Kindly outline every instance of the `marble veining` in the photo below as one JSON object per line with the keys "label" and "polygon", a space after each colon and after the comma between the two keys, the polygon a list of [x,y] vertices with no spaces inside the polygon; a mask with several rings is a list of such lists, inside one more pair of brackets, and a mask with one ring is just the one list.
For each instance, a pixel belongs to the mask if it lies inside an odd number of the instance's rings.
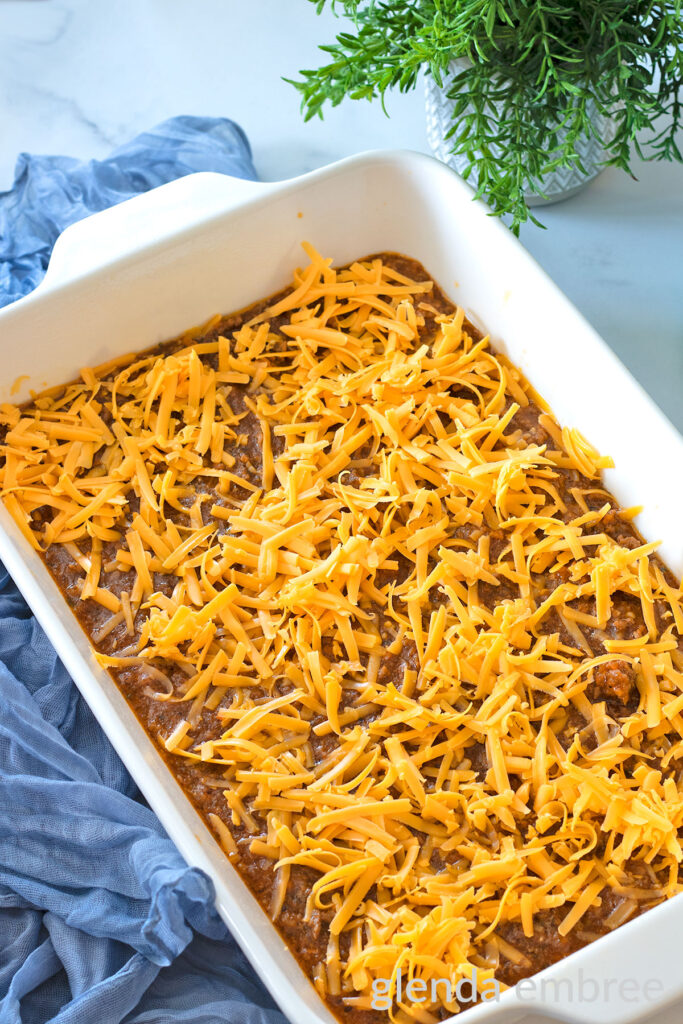
{"label": "marble veining", "polygon": [[[240,122],[251,138],[257,168],[264,179],[274,180],[299,174],[363,149],[396,147],[427,151],[423,91],[389,98],[390,119],[375,105],[347,103],[306,126],[299,115],[297,94],[281,78],[316,63],[318,43],[330,40],[338,23],[329,12],[317,19],[309,0],[116,0],[0,0],[0,99],[3,117],[0,138],[0,188],[10,185],[17,153],[27,151],[99,158],[136,133],[171,115],[185,113],[229,116]],[[678,427],[683,430],[683,169],[678,165],[638,165],[636,181],[610,168],[577,198],[540,212],[548,230],[524,229],[523,243],[599,331]],[[651,1024],[678,1024],[680,1013],[674,1009],[652,1018]],[[553,344],[553,324],[548,324],[548,344]],[[607,382],[604,401],[611,401]]]}
{"label": "marble veining", "polygon": [[[23,0],[0,0],[0,95],[4,120],[0,141],[0,188],[9,186],[19,151],[63,153],[85,158],[100,157],[136,133],[171,115],[184,113],[233,116],[249,134],[259,174],[268,181],[296,175],[358,151],[375,148],[406,148],[427,151],[423,91],[389,97],[390,119],[375,105],[348,102],[326,113],[324,121],[302,122],[297,93],[281,79],[318,62],[317,44],[331,39],[340,22],[328,11],[318,19],[309,0],[192,0]],[[683,429],[683,294],[679,278],[683,257],[683,168],[679,165],[638,164],[635,180],[610,168],[579,196],[539,213],[549,229],[524,228],[523,243],[610,344],[679,429]]]}

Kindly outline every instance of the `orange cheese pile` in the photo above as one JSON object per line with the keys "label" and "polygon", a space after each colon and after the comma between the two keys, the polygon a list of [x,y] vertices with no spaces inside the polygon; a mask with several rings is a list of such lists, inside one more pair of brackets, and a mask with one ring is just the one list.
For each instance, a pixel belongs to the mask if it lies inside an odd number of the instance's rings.
{"label": "orange cheese pile", "polygon": [[[506,926],[531,939],[538,915],[554,912],[564,937],[611,894],[609,927],[679,890],[683,793],[678,763],[683,746],[683,595],[652,555],[654,543],[622,548],[602,527],[611,503],[599,480],[605,460],[574,430],[560,429],[547,411],[540,418],[547,440],[532,444],[515,424],[515,415],[536,399],[520,372],[469,333],[461,310],[434,320],[431,283],[411,280],[378,258],[339,270],[307,246],[310,265],[296,272],[290,293],[229,336],[188,337],[172,349],[82,374],[81,381],[37,398],[28,408],[1,407],[6,432],[0,481],[4,502],[33,548],[65,545],[80,573],[81,597],[103,608],[99,640],[118,629],[129,649],[101,659],[109,667],[149,666],[156,698],[178,705],[177,726],[159,739],[174,756],[214,768],[225,796],[225,814],[210,817],[223,848],[235,862],[246,849],[273,862],[272,917],[278,919],[296,865],[314,870],[305,918],[325,921],[329,938],[313,977],[321,993],[369,1009],[373,978],[425,979],[491,978],[505,958],[524,965],[526,955],[502,936]],[[599,665],[616,660],[633,667],[640,702],[621,717],[586,695]],[[643,625],[636,639],[621,639],[613,624],[614,601],[626,594]],[[395,1006],[396,1019],[434,1020],[440,1005]],[[246,429],[259,432],[260,459],[248,453]],[[573,510],[558,482],[571,473]]]}

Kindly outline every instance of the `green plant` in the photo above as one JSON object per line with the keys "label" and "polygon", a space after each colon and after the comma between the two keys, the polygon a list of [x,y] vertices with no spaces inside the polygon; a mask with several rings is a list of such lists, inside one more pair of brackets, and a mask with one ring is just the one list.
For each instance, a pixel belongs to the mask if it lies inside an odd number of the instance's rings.
{"label": "green plant", "polygon": [[[633,152],[646,159],[682,160],[676,137],[682,119],[683,29],[681,1],[621,0],[329,0],[351,19],[353,31],[339,32],[334,43],[319,47],[331,59],[318,69],[300,71],[301,79],[290,82],[300,91],[306,119],[322,114],[325,102],[337,106],[345,97],[383,101],[386,91],[395,87],[404,92],[414,88],[421,68],[442,84],[444,73],[454,59],[466,58],[469,64],[457,73],[447,92],[454,105],[449,136],[453,152],[465,155],[479,195],[485,195],[496,214],[508,214],[514,231],[531,216],[523,197],[524,188],[542,194],[542,178],[555,168],[581,162],[575,149],[577,139],[593,131],[590,106],[614,118],[617,133],[605,149],[605,162],[630,172]],[[312,0],[320,14],[327,0]]]}

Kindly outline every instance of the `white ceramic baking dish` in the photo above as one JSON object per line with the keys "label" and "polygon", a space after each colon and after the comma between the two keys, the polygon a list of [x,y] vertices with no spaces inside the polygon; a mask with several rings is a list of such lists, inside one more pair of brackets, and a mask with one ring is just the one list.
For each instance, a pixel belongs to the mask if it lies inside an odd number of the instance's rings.
{"label": "white ceramic baking dish", "polygon": [[[261,184],[205,173],[187,177],[69,227],[57,241],[45,281],[34,293],[0,312],[0,401],[23,401],[30,391],[74,379],[80,369],[169,338],[219,312],[229,312],[281,289],[304,258],[298,244],[305,238],[340,264],[380,250],[398,251],[421,261],[444,289],[524,371],[564,424],[578,426],[595,445],[614,456],[617,468],[607,474],[609,485],[623,505],[646,504],[639,525],[647,539],[662,538],[664,556],[675,573],[683,571],[683,440],[602,341],[506,229],[472,198],[470,188],[441,163],[414,153],[375,153],[353,158],[285,183]],[[187,862],[203,869],[214,881],[218,910],[292,1024],[332,1024],[333,1020],[265,915],[184,796],[107,673],[97,665],[85,637],[38,556],[30,549],[0,502],[0,555],[121,757]],[[678,898],[654,910],[543,973],[535,986],[467,1011],[466,1024],[545,1018],[577,1024],[630,1024],[683,999],[680,947],[683,904]],[[586,978],[601,984],[601,998],[590,998]],[[620,991],[618,982],[633,978],[641,996],[633,999],[633,984]],[[654,978],[646,995],[642,985]]]}

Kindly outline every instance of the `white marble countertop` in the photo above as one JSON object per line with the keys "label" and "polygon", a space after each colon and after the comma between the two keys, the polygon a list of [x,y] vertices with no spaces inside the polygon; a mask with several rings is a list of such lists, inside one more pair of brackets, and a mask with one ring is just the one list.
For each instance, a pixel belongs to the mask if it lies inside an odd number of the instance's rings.
{"label": "white marble countertop", "polygon": [[[79,0],[0,0],[0,88],[3,116],[0,138],[0,189],[10,186],[16,156],[21,151],[100,157],[141,130],[175,114],[225,115],[239,121],[251,140],[257,171],[265,179],[287,178],[364,149],[401,147],[427,151],[422,91],[389,99],[390,119],[375,105],[348,102],[327,114],[323,122],[302,123],[297,93],[281,79],[318,62],[317,44],[332,39],[337,23],[329,12],[317,19],[308,0]],[[577,198],[541,211],[548,230],[525,229],[521,240],[609,343],[671,419],[683,431],[683,169],[680,165],[636,164],[637,182],[611,168]],[[681,1016],[677,1011],[657,1018],[657,1024],[675,1024]]]}
{"label": "white marble countertop", "polygon": [[[347,102],[320,121],[303,124],[296,92],[281,79],[318,62],[317,44],[332,39],[338,21],[328,12],[318,19],[308,0],[117,0],[0,0],[0,87],[4,120],[0,137],[0,187],[10,184],[16,153],[25,151],[99,157],[144,128],[176,113],[227,115],[238,121],[250,136],[257,170],[264,179],[286,178],[368,148],[397,147],[427,150],[422,91],[390,97],[388,119],[376,104]],[[524,229],[522,241],[609,343],[679,429],[683,427],[683,169],[680,165],[637,163],[638,182],[611,168],[578,197],[541,212],[548,230]]]}

